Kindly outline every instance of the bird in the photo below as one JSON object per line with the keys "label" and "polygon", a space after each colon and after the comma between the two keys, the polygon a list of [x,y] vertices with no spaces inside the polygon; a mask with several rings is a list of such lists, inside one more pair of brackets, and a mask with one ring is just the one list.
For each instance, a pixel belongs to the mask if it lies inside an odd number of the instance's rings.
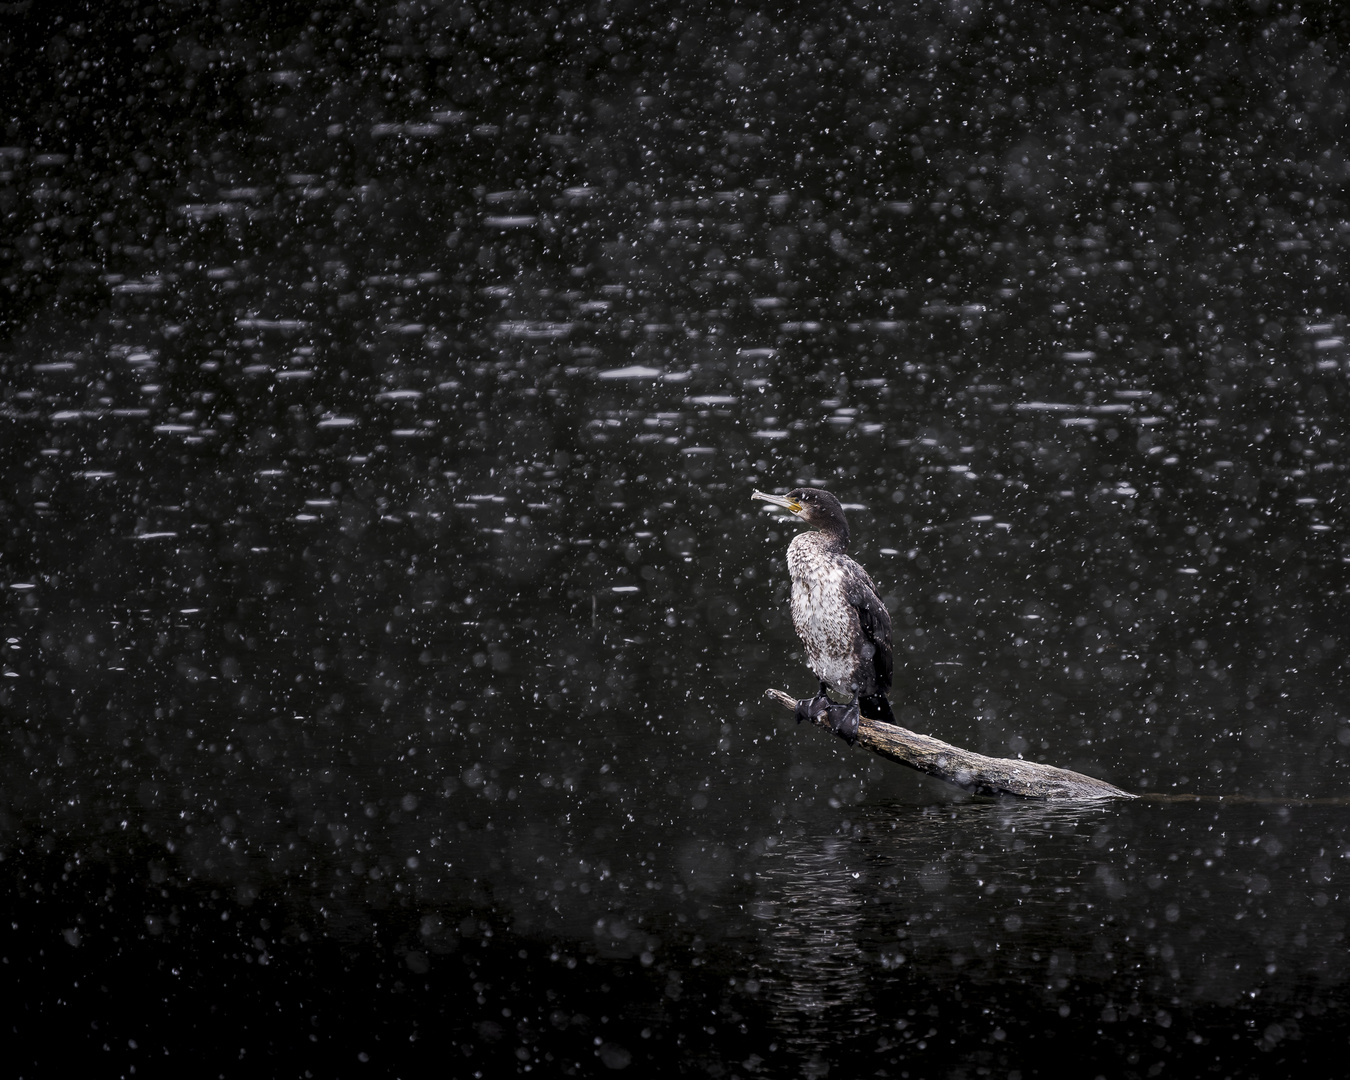
{"label": "bird", "polygon": [[[850,532],[840,500],[826,490],[798,487],[782,497],[754,490],[751,497],[785,509],[803,520],[810,528],[794,537],[788,548],[787,561],[792,582],[791,609],[794,626],[806,650],[808,664],[820,682],[816,697],[797,701],[797,722],[826,714],[832,729],[851,745],[856,743],[861,710],[871,718],[896,723],[888,698],[892,684],[893,656],[891,619],[875,584],[865,570],[846,554]],[[830,700],[827,689],[851,698],[847,705]]]}

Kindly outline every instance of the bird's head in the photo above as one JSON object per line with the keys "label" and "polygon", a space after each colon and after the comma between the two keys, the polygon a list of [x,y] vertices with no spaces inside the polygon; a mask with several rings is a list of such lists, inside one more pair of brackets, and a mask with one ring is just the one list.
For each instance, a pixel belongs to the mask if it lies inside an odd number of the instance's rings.
{"label": "bird's head", "polygon": [[800,518],[810,527],[822,531],[837,534],[846,544],[848,537],[848,529],[842,505],[836,497],[824,490],[812,488],[797,488],[782,496],[771,495],[757,490],[752,493],[752,499],[764,501],[783,508]]}

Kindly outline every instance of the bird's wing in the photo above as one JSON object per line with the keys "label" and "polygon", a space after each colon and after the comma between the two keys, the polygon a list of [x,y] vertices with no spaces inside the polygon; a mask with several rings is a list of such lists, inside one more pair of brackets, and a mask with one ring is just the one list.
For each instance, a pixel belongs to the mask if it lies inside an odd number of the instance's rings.
{"label": "bird's wing", "polygon": [[892,686],[893,664],[892,628],[889,614],[880,598],[875,585],[867,574],[860,569],[858,576],[851,581],[847,591],[847,599],[857,612],[863,635],[874,648],[873,659],[878,686],[884,694]]}

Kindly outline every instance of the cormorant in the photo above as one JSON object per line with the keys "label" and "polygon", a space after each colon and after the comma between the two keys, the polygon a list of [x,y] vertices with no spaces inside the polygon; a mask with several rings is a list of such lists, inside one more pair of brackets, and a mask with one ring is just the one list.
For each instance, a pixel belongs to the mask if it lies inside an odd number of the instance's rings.
{"label": "cormorant", "polygon": [[[821,489],[798,488],[781,497],[754,490],[752,498],[785,508],[806,522],[810,529],[797,535],[789,545],[787,559],[792,582],[791,608],[794,626],[806,649],[809,665],[821,683],[817,696],[798,702],[796,713],[799,722],[827,712],[832,729],[851,744],[856,743],[860,709],[875,719],[895,723],[887,695],[892,683],[893,659],[891,619],[870,576],[845,553],[850,535],[843,509],[837,497]],[[847,705],[832,702],[826,695],[827,688],[852,698]]]}

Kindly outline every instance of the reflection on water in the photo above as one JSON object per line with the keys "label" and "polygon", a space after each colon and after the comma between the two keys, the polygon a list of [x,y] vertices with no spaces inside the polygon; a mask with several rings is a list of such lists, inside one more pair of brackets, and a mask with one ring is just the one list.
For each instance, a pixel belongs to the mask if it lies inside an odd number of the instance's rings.
{"label": "reflection on water", "polygon": [[[434,1030],[476,1070],[657,1068],[736,1075],[1035,1070],[1048,1040],[1107,1071],[1250,1074],[1298,1065],[1343,1008],[1342,831],[1334,808],[1299,801],[1344,794],[1347,413],[1341,33],[1314,12],[1016,15],[989,5],[922,4],[897,13],[506,12],[371,5],[316,19],[308,8],[118,10],[71,22],[64,10],[24,10],[0,84],[14,105],[0,144],[0,417],[0,665],[0,865],[8,882],[5,959],[30,975],[38,1010],[104,1018],[108,1044],[166,1048],[189,1026],[107,1011],[137,975],[181,1000],[216,1055],[286,1058],[308,1023],[339,1070]],[[901,720],[987,754],[1027,756],[1102,776],[1134,792],[1256,796],[1280,801],[1054,809],[975,802],[779,720],[761,690],[810,688],[787,615],[786,524],[753,510],[750,490],[832,487],[895,619]],[[256,1018],[309,986],[279,1035]]]}
{"label": "reflection on water", "polygon": [[804,1072],[825,1075],[829,1046],[842,1034],[854,1035],[874,1028],[875,1016],[868,993],[867,958],[861,946],[867,914],[858,895],[857,871],[849,869],[850,840],[832,835],[810,843],[783,841],[769,851],[757,879],[755,913],[769,931],[762,940],[767,953],[761,980],[771,1002],[773,1019],[790,1054],[804,1061]]}

